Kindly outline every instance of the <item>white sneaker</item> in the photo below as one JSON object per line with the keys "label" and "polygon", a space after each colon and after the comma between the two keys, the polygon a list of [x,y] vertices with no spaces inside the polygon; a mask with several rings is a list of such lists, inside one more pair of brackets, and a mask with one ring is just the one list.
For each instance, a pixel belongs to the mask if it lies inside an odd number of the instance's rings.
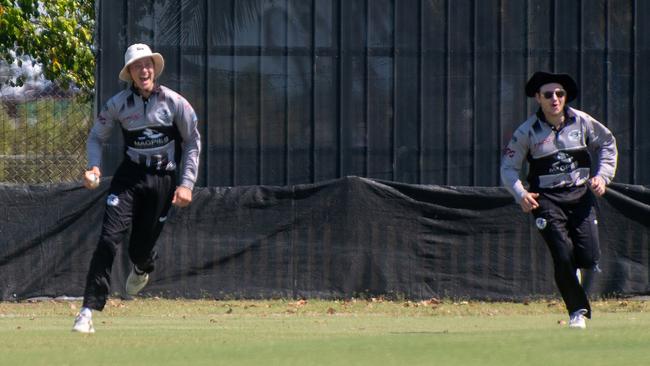
{"label": "white sneaker", "polygon": [[574,312],[570,315],[569,326],[569,328],[581,329],[585,329],[586,327],[586,319],[585,315],[588,311],[585,309],[581,309]]}
{"label": "white sneaker", "polygon": [[74,324],[72,330],[73,332],[86,333],[95,333],[95,330],[93,326],[92,319],[91,317],[82,315],[83,314],[78,314],[75,319]]}
{"label": "white sneaker", "polygon": [[134,296],[138,294],[147,284],[149,279],[149,273],[137,274],[135,271],[135,266],[133,266],[129,275],[126,282],[126,291],[128,295]]}

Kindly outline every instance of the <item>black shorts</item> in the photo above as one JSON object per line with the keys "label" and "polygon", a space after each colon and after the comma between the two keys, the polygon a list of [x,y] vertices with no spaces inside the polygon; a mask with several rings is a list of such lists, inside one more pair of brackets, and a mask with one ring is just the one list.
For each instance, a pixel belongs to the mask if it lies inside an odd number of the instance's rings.
{"label": "black shorts", "polygon": [[577,200],[572,202],[559,202],[550,199],[541,193],[538,200],[539,208],[533,211],[536,225],[547,244],[555,261],[571,260],[576,268],[593,268],[597,265],[600,258],[600,249],[598,231],[598,225],[595,202],[595,197],[588,191]]}
{"label": "black shorts", "polygon": [[129,254],[132,262],[136,264],[141,270],[147,270],[147,264],[151,259],[151,252],[161,232],[171,205],[176,186],[176,171],[156,171],[144,168],[127,160],[119,167],[112,180],[106,201],[106,209],[100,241],[108,241],[115,245],[121,244],[126,233],[131,230],[129,245]]}

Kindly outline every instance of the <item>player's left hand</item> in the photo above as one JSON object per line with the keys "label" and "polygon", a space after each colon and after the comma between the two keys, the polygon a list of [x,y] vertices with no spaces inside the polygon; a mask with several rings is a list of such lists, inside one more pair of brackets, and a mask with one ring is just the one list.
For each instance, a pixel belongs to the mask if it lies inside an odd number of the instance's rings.
{"label": "player's left hand", "polygon": [[178,186],[175,191],[173,199],[172,204],[178,207],[186,207],[191,203],[192,199],[192,190],[186,187],[182,186]]}
{"label": "player's left hand", "polygon": [[599,176],[593,176],[589,181],[589,186],[592,191],[598,196],[602,196],[605,193],[606,189],[606,184],[603,178]]}

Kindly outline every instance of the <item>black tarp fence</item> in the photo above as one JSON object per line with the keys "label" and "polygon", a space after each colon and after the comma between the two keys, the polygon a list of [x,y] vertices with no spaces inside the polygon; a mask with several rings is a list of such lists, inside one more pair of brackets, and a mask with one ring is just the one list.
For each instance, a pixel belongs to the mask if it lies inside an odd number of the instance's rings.
{"label": "black tarp fence", "polygon": [[[504,189],[492,187],[463,187],[407,184],[351,176],[319,183],[287,186],[249,186],[196,188],[193,205],[173,212],[158,243],[159,263],[143,295],[176,298],[343,298],[373,296],[412,299],[439,298],[501,300],[516,300],[557,295],[553,279],[551,258],[530,217],[522,212]],[[88,191],[76,184],[36,185],[0,185],[0,300],[18,300],[36,297],[81,296],[90,259],[99,235],[109,178],[96,191]],[[613,184],[606,195],[598,200],[603,272],[594,285],[592,295],[640,295],[650,293],[650,191],[647,186]],[[113,268],[112,295],[124,295],[124,284],[129,268],[126,248],[121,248]]]}

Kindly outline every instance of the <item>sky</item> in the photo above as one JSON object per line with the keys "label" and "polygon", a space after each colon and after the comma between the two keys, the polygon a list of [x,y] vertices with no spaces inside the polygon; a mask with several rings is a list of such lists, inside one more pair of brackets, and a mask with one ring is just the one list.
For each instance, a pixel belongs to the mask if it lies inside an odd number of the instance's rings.
{"label": "sky", "polygon": [[[21,67],[19,66],[17,61],[10,65],[0,59],[0,97],[4,98],[11,97],[16,97],[27,96],[28,93],[36,93],[51,86],[51,81],[45,79],[42,73],[42,66],[37,63],[33,65],[31,59],[28,57],[24,57]],[[26,75],[25,85],[21,87],[12,87],[4,83],[7,79],[14,78],[19,75]]]}

